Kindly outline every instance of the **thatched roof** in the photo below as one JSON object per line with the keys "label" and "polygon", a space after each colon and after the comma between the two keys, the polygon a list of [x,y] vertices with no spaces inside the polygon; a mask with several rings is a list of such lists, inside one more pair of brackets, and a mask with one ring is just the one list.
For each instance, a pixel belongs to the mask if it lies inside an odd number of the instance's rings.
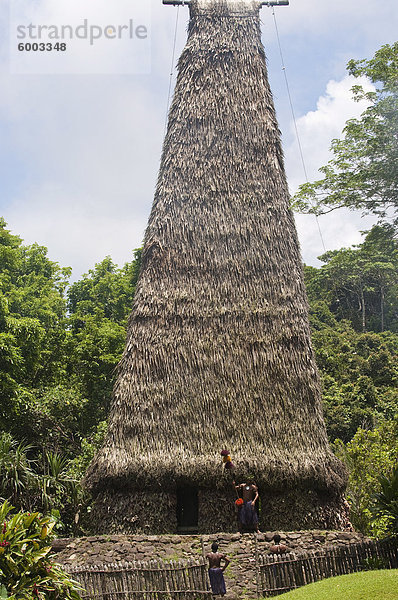
{"label": "thatched roof", "polygon": [[142,268],[130,320],[126,347],[119,369],[106,443],[91,465],[86,480],[94,490],[111,486],[136,489],[141,486],[173,488],[179,481],[205,486],[219,484],[221,469],[220,450],[228,447],[239,472],[253,472],[260,484],[279,489],[298,485],[314,489],[341,490],[345,482],[345,471],[329,449],[321,409],[321,390],[310,339],[307,302],[296,230],[289,203],[280,138],[268,81],[264,50],[260,40],[259,2],[192,0],[188,41],[179,62],[179,72],[163,152],[156,194],[145,237]]}

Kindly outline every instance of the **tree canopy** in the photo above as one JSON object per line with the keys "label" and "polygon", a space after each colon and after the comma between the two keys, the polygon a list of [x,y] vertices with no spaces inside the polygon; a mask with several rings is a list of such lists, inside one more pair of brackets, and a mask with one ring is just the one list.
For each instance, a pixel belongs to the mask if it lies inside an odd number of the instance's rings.
{"label": "tree canopy", "polygon": [[124,348],[127,319],[130,311],[140,264],[140,250],[136,251],[133,260],[120,268],[107,257],[76,282],[69,286],[70,269],[61,267],[47,257],[47,249],[36,244],[26,246],[18,236],[11,234],[2,218],[0,226],[0,497],[8,498],[19,508],[55,511],[62,515],[63,521],[73,527],[75,510],[81,500],[82,492],[78,485],[87,463],[103,437],[112,389],[115,367]]}
{"label": "tree canopy", "polygon": [[361,210],[365,213],[377,214],[382,219],[391,217],[398,221],[398,42],[391,45],[386,44],[377,51],[371,60],[350,60],[347,66],[348,72],[355,77],[367,76],[374,86],[374,91],[365,92],[362,85],[355,85],[352,89],[355,100],[365,99],[370,104],[359,119],[351,119],[345,125],[342,138],[333,140],[331,145],[332,159],[318,170],[324,175],[321,180],[301,185],[293,200],[293,206],[297,211],[321,214],[343,207]]}

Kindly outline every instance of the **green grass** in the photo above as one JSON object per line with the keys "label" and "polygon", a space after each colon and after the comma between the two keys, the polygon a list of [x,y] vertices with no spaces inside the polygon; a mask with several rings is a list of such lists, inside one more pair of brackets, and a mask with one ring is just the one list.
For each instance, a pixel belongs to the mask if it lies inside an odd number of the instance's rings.
{"label": "green grass", "polygon": [[314,583],[281,595],[280,598],[284,600],[398,600],[398,569],[393,570],[385,570],[362,572],[330,578]]}

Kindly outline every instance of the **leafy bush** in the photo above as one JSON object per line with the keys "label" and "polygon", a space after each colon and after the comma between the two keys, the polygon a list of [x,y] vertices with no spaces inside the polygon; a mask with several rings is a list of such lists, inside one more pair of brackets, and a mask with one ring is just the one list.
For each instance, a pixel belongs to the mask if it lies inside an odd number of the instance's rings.
{"label": "leafy bush", "polygon": [[[72,533],[76,535],[80,533],[77,522],[78,513],[86,501],[86,497],[78,480],[84,475],[84,469],[79,472],[74,468],[74,461],[57,452],[44,451],[22,442],[18,443],[7,433],[0,433],[0,499],[9,501],[18,510],[40,511],[46,515],[52,515],[57,521],[57,534],[68,535]],[[76,478],[74,472],[78,473]]]}
{"label": "leafy bush", "polygon": [[384,558],[370,557],[369,558],[363,559],[361,562],[361,567],[363,571],[370,571],[375,570],[388,569],[388,560]]}
{"label": "leafy bush", "polygon": [[28,453],[33,447],[23,442],[18,443],[8,433],[0,433],[0,497],[7,499],[14,503],[18,503],[22,495],[27,502],[30,495],[30,490],[36,486],[37,478],[33,468],[34,464],[28,457]]}
{"label": "leafy bush", "polygon": [[379,482],[381,487],[381,491],[376,493],[372,496],[373,504],[371,511],[374,519],[381,517],[388,518],[388,523],[387,527],[389,532],[398,533],[398,465],[392,472],[391,476],[379,476]]}
{"label": "leafy bush", "polygon": [[65,574],[60,567],[53,563],[51,553],[51,544],[52,532],[55,522],[51,517],[44,517],[37,513],[18,513],[12,514],[13,507],[6,501],[0,508],[0,523],[2,523],[0,537],[0,598],[11,600],[31,600],[37,598],[44,600],[82,600],[79,593],[80,587]]}
{"label": "leafy bush", "polygon": [[372,517],[373,503],[372,496],[383,492],[380,475],[388,476],[397,464],[398,456],[398,417],[393,421],[385,421],[377,428],[372,431],[359,429],[351,441],[345,444],[340,440],[336,440],[333,445],[334,452],[346,465],[349,471],[349,481],[347,489],[347,498],[351,507],[350,519],[356,529],[367,535],[378,537],[383,537],[389,532],[391,519],[386,512],[380,512]]}

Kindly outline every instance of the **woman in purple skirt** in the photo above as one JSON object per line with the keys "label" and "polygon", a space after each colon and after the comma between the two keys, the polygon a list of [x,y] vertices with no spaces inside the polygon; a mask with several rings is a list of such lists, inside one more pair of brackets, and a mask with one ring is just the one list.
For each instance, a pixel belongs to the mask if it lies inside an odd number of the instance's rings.
{"label": "woman in purple skirt", "polygon": [[[209,570],[208,570],[211,587],[213,595],[218,595],[225,596],[226,590],[225,583],[223,573],[228,565],[230,561],[224,554],[218,553],[218,544],[214,541],[211,548],[212,552],[207,554],[206,557],[209,562]],[[224,561],[224,565],[225,566],[221,567],[221,563],[222,559]]]}

